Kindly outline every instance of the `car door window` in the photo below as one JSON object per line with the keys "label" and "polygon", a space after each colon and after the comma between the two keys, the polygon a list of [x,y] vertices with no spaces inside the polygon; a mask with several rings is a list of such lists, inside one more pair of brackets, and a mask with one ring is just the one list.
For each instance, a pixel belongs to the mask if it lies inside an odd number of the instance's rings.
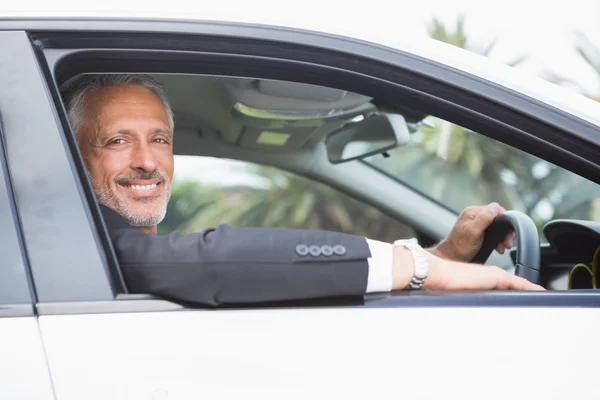
{"label": "car door window", "polygon": [[165,219],[159,226],[159,233],[177,232],[184,233],[195,232],[222,224],[244,227],[267,227],[329,230],[365,236],[377,240],[392,242],[398,238],[415,236],[414,230],[406,224],[391,218],[372,206],[368,205],[322,183],[272,167],[234,160],[194,156],[176,156],[174,178],[171,197]]}
{"label": "car door window", "polygon": [[[496,201],[507,209],[519,210],[531,216],[541,232],[544,224],[553,219],[569,219],[600,220],[600,186],[573,173],[518,149],[439,118],[430,115],[412,135],[409,145],[389,151],[390,158],[371,157],[366,160],[369,164],[393,176],[398,180],[457,212],[472,204],[484,204]],[[546,239],[540,234],[541,241]]]}

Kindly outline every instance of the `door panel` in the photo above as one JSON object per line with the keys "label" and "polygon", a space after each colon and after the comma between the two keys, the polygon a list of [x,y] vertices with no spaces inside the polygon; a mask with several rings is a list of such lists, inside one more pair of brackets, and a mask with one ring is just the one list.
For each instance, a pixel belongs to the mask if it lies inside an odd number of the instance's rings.
{"label": "door panel", "polygon": [[280,399],[363,399],[401,395],[406,398],[435,399],[457,398],[468,399],[597,398],[597,371],[588,364],[600,358],[600,348],[592,341],[572,339],[600,331],[600,315],[595,308],[339,308],[197,311],[41,316],[40,322],[58,400],[103,399],[238,399],[243,398]]}
{"label": "door panel", "polygon": [[44,400],[54,399],[52,384],[49,374],[37,320],[35,317],[22,317],[20,318],[0,318],[0,395],[1,399]]}

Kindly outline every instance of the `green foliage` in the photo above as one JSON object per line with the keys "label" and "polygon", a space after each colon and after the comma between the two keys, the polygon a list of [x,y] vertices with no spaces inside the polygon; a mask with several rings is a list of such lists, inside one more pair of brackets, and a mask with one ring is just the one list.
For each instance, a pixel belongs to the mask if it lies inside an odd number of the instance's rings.
{"label": "green foliage", "polygon": [[413,232],[405,225],[388,217],[378,210],[323,184],[270,167],[247,164],[242,167],[245,174],[251,173],[267,179],[268,184],[264,186],[243,185],[227,186],[204,186],[196,182],[174,182],[168,216],[159,227],[159,234],[174,231],[182,233],[196,232],[225,223],[235,226],[255,227],[290,228],[328,230],[362,235],[378,240],[392,241],[400,237],[415,236]]}
{"label": "green foliage", "polygon": [[432,38],[462,48],[467,48],[468,40],[465,31],[465,19],[464,15],[460,15],[457,19],[454,29],[452,30],[441,22],[437,17],[433,17],[429,24],[427,26],[427,33]]}
{"label": "green foliage", "polygon": [[[600,100],[600,47],[594,43],[591,39],[582,32],[577,31],[573,33],[573,43],[574,49],[581,59],[596,74],[596,82],[592,83],[580,84],[580,83],[549,70],[544,71],[544,78],[558,85],[572,88],[585,96],[598,101]],[[581,178],[576,179],[570,179],[571,185],[569,188],[564,190],[564,195],[560,204],[557,205],[557,215],[568,212],[569,218],[600,220],[600,214],[598,206],[600,202],[600,197],[598,193],[598,186]],[[556,185],[565,182],[555,177]],[[556,171],[556,175],[562,175],[560,171]]]}
{"label": "green foliage", "polygon": [[[465,15],[459,15],[453,27],[448,27],[436,17],[433,17],[426,27],[427,32],[430,37],[439,41],[453,45],[460,48],[468,50],[487,57],[491,56],[497,42],[497,38],[492,39],[489,43],[484,44],[482,48],[471,43],[465,31],[466,21]],[[517,66],[527,61],[529,55],[520,55],[512,60],[505,63],[510,66]]]}
{"label": "green foliage", "polygon": [[580,32],[575,32],[575,49],[584,61],[595,71],[596,75],[600,77],[600,50],[584,33]]}
{"label": "green foliage", "polygon": [[597,78],[595,84],[595,89],[588,84],[582,86],[580,83],[549,70],[543,71],[544,78],[558,85],[573,88],[584,95],[595,100],[600,100],[600,91],[598,91],[598,83],[600,83],[600,48],[587,36],[583,33],[578,31],[573,33],[573,43],[575,51],[579,56],[594,72]]}
{"label": "green foliage", "polygon": [[178,230],[188,222],[192,216],[201,213],[214,204],[221,201],[222,195],[217,191],[210,187],[205,187],[197,182],[180,182],[174,181],[172,187],[172,194],[167,209],[166,216],[159,226],[158,233],[163,234]]}
{"label": "green foliage", "polygon": [[[385,169],[390,170],[406,182],[459,211],[470,204],[481,204],[491,201],[497,201],[507,208],[522,210],[536,219],[540,230],[547,221],[535,213],[541,203],[551,204],[555,216],[567,216],[578,215],[582,218],[594,218],[591,206],[592,200],[598,193],[597,186],[566,171],[544,162],[549,171],[547,175],[536,177],[533,171],[542,162],[534,157],[458,126],[433,118],[433,123],[421,130],[423,137],[422,141],[400,150],[401,154],[387,162]],[[496,38],[481,48],[472,44],[466,34],[466,18],[460,15],[453,26],[448,27],[434,17],[426,29],[432,38],[490,57],[496,44]],[[582,58],[600,76],[600,50],[583,34],[577,32],[575,48]],[[528,60],[527,55],[521,55],[506,64],[516,66]],[[514,176],[514,183],[507,183],[505,176]],[[565,83],[567,79],[555,77]]]}

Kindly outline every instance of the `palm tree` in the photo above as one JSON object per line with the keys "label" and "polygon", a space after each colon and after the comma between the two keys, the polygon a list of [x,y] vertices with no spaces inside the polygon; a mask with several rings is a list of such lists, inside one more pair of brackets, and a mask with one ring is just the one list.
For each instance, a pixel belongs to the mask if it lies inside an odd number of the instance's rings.
{"label": "palm tree", "polygon": [[161,224],[159,233],[175,231],[182,233],[196,232],[225,223],[235,226],[316,229],[343,232],[366,236],[377,240],[392,241],[400,237],[414,236],[414,232],[401,222],[392,219],[373,207],[366,205],[323,184],[275,168],[251,164],[241,166],[244,174],[252,173],[267,180],[267,185],[238,184],[224,187],[204,186],[197,182],[174,182],[168,215],[170,219],[165,219]]}
{"label": "palm tree", "polygon": [[[571,176],[569,178],[570,186],[561,197],[561,201],[557,208],[557,216],[584,219],[600,220],[600,194],[597,185],[582,178]],[[575,51],[583,61],[594,73],[596,77],[594,84],[589,83],[585,85],[562,76],[552,71],[545,71],[544,75],[546,79],[559,85],[573,88],[585,96],[596,101],[600,101],[600,47],[596,44],[586,35],[583,32],[577,31],[573,33],[573,43]]]}
{"label": "palm tree", "polygon": [[[448,27],[435,16],[426,26],[428,36],[436,40],[453,45],[460,48],[468,50],[487,57],[491,57],[492,53],[497,41],[497,37],[483,46],[472,44],[467,35],[465,29],[465,23],[466,19],[464,15],[459,15],[453,28]],[[506,62],[507,65],[516,66],[526,61],[528,57],[527,55],[521,55],[510,61]]]}
{"label": "palm tree", "polygon": [[[414,181],[416,185],[420,182],[429,182],[428,186],[425,190],[426,194],[438,199],[444,198],[446,202],[458,211],[470,204],[487,202],[492,198],[513,208],[525,209],[515,188],[503,184],[503,175],[507,170],[521,175],[523,156],[518,150],[491,140],[462,127],[434,117],[429,117],[419,133],[411,145],[399,150],[401,156],[395,158],[396,167],[390,166],[391,161],[386,161],[388,170],[392,169],[397,175],[401,175],[408,184]],[[472,45],[465,32],[465,18],[462,14],[457,19],[454,26],[450,28],[434,17],[427,26],[427,33],[432,38],[486,56],[491,56],[496,43],[496,39],[483,46]],[[528,58],[524,55],[506,63],[511,66],[517,66]]]}
{"label": "palm tree", "polygon": [[[427,137],[413,152],[421,153],[422,161],[406,175],[418,179],[438,180],[431,186],[444,193],[444,197],[452,204],[466,205],[470,203],[496,199],[510,208],[519,209],[533,216],[540,230],[549,218],[536,215],[536,210],[543,205],[550,205],[554,218],[565,218],[600,219],[600,199],[597,185],[553,165],[542,161],[518,150],[473,133],[469,130],[437,120],[437,127],[429,131],[423,130]],[[428,33],[432,38],[488,56],[492,53],[496,40],[480,48],[473,46],[465,34],[465,18],[461,15],[457,20],[454,29],[448,29],[435,17],[428,27]],[[575,50],[596,74],[600,84],[600,49],[586,36],[579,31],[575,36]],[[464,184],[450,186],[450,183],[461,182],[461,174],[465,182],[469,181],[468,176],[479,180],[479,187],[469,187]],[[600,100],[600,90],[593,91],[580,87],[581,91],[593,99]],[[571,81],[554,74],[551,79],[560,84],[577,85]],[[520,56],[506,64],[516,66],[527,60],[527,56]],[[504,181],[507,175],[514,175],[513,184],[507,185]],[[421,170],[421,176],[415,173],[415,169]],[[424,165],[430,165],[428,173]],[[423,154],[429,153],[429,159]]]}
{"label": "palm tree", "polygon": [[546,79],[561,86],[570,86],[584,95],[597,101],[600,101],[600,48],[586,35],[582,32],[576,31],[573,35],[573,41],[574,49],[579,56],[595,74],[597,78],[595,84],[583,86],[578,82],[573,81],[572,79],[566,78],[552,71],[545,71],[543,74]]}
{"label": "palm tree", "polygon": [[[406,183],[443,202],[458,211],[471,204],[481,204],[494,200],[508,208],[521,210],[533,216],[540,230],[547,221],[548,215],[541,215],[540,207],[549,204],[555,215],[564,215],[568,212],[564,204],[572,204],[570,215],[581,215],[586,204],[568,202],[573,193],[590,193],[594,191],[586,181],[578,179],[568,172],[519,150],[503,144],[464,128],[434,117],[429,117],[409,145],[391,152],[392,157],[384,159],[374,157],[370,161],[374,164],[383,167]],[[466,33],[464,16],[459,16],[454,26],[448,27],[435,17],[427,26],[429,37],[486,56],[491,56],[496,43],[495,39],[483,46],[477,46],[471,43]],[[589,43],[582,42],[579,51],[600,75],[600,51],[590,49]],[[528,59],[525,54],[505,63],[511,66],[517,66]]]}
{"label": "palm tree", "polygon": [[177,181],[173,181],[171,198],[168,204],[166,216],[158,227],[158,234],[169,233],[173,231],[181,231],[181,227],[197,214],[201,213],[209,207],[222,201],[222,196],[214,187],[203,185],[198,182],[186,181],[181,182]]}

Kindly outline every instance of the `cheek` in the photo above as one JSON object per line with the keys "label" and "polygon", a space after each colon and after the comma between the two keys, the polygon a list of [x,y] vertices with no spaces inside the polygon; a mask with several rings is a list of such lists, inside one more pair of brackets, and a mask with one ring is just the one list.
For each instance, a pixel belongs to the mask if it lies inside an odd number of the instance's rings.
{"label": "cheek", "polygon": [[169,151],[169,153],[161,155],[160,162],[160,164],[164,173],[166,173],[169,178],[173,178],[174,164],[174,158],[172,152]]}
{"label": "cheek", "polygon": [[118,175],[126,171],[128,166],[127,157],[125,153],[117,154],[121,152],[107,152],[98,157],[95,167],[95,173],[101,182],[109,183],[113,182],[114,178]]}

